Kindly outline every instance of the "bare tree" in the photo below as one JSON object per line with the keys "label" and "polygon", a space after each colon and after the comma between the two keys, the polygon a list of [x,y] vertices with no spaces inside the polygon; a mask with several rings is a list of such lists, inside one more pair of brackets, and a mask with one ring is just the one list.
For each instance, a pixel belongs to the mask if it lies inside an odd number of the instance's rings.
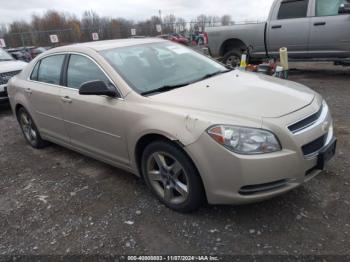
{"label": "bare tree", "polygon": [[8,32],[7,28],[5,24],[0,24],[0,37],[3,38]]}
{"label": "bare tree", "polygon": [[171,14],[170,15],[166,15],[163,19],[162,23],[163,27],[163,32],[166,33],[171,33],[175,31],[176,25],[176,19],[175,15]]}
{"label": "bare tree", "polygon": [[171,14],[163,16],[163,22],[159,16],[153,16],[148,19],[136,23],[132,20],[121,18],[100,17],[95,11],[86,11],[82,14],[82,18],[78,19],[75,15],[54,10],[49,10],[42,15],[33,14],[30,22],[20,21],[15,21],[8,26],[0,26],[0,35],[4,37],[9,46],[17,47],[18,46],[30,45],[43,46],[50,45],[49,34],[56,34],[59,36],[60,44],[65,44],[92,40],[92,33],[97,31],[100,39],[107,39],[126,38],[131,36],[131,29],[135,27],[138,35],[149,36],[155,36],[160,34],[156,29],[156,24],[162,24],[162,29],[163,33],[167,33],[178,32],[181,27],[185,31],[198,32],[200,28],[203,32],[207,26],[211,26],[219,24],[228,24],[231,19],[228,15],[222,17],[214,16],[210,16],[203,14],[192,20],[189,25],[183,18]]}
{"label": "bare tree", "polygon": [[223,15],[221,18],[221,25],[226,26],[230,25],[231,23],[232,17],[229,15]]}

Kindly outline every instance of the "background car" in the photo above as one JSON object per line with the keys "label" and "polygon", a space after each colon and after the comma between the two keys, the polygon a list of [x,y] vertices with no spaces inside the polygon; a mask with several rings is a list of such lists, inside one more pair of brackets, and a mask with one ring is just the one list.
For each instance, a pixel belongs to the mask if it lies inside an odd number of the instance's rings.
{"label": "background car", "polygon": [[39,47],[35,48],[31,50],[31,54],[32,58],[34,58],[40,54],[41,54],[46,51],[47,51],[47,49],[43,47]]}
{"label": "background car", "polygon": [[170,33],[172,34],[166,34],[158,36],[158,37],[172,41],[176,43],[182,44],[183,45],[187,45],[185,46],[189,45],[190,42],[189,41],[187,38],[179,34],[175,33]]}
{"label": "background car", "polygon": [[0,104],[8,103],[7,84],[10,79],[17,74],[21,72],[23,68],[27,65],[27,63],[20,61],[15,60],[11,55],[4,50],[0,48]]}
{"label": "background car", "polygon": [[30,49],[22,48],[24,47],[20,47],[18,48],[13,48],[5,50],[14,58],[14,59],[19,60],[26,62],[30,62],[32,59],[31,53]]}

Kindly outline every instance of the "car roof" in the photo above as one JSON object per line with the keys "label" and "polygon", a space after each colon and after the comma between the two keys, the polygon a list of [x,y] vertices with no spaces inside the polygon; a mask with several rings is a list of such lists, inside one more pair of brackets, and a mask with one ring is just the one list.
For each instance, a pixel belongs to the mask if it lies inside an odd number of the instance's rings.
{"label": "car roof", "polygon": [[128,39],[124,39],[110,40],[98,41],[81,43],[60,47],[59,47],[61,50],[66,49],[74,48],[75,49],[80,47],[85,48],[89,48],[98,51],[106,50],[116,48],[131,46],[138,45],[163,42],[166,41],[158,38],[130,38]]}

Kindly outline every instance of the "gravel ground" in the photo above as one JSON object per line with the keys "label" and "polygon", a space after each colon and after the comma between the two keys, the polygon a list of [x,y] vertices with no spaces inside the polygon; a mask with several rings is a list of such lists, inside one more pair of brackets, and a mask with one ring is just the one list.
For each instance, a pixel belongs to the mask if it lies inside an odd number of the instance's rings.
{"label": "gravel ground", "polygon": [[206,206],[195,213],[186,215],[173,212],[162,205],[150,194],[143,182],[128,173],[55,145],[39,151],[33,149],[25,143],[16,121],[7,107],[0,108],[0,255],[52,254],[101,254],[105,255],[130,254],[202,254],[241,255],[247,254],[310,255],[350,255],[350,179],[349,175],[350,167],[350,69],[323,64],[298,64],[292,66],[299,69],[291,71],[291,79],[307,85],[323,95],[330,105],[335,121],[335,129],[339,142],[337,157],[329,163],[326,171],[308,183],[289,193],[262,203],[244,206]]}

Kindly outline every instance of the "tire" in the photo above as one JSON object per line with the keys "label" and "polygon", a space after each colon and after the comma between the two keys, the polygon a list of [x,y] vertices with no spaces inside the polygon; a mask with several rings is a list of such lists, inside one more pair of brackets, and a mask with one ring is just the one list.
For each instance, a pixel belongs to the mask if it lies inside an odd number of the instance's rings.
{"label": "tire", "polygon": [[17,118],[24,136],[26,140],[32,147],[36,149],[40,149],[46,147],[48,144],[48,142],[42,139],[40,134],[32,118],[28,112],[23,107],[18,110],[17,114]]}
{"label": "tire", "polygon": [[191,160],[181,149],[167,141],[157,141],[148,145],[143,152],[141,160],[142,174],[147,185],[155,196],[164,204],[169,208],[179,212],[187,213],[195,211],[203,204],[205,197],[204,190],[200,176],[196,168]]}
{"label": "tire", "polygon": [[240,51],[236,50],[231,50],[224,55],[223,62],[228,68],[235,68],[239,66],[240,66],[240,64],[242,53]]}

